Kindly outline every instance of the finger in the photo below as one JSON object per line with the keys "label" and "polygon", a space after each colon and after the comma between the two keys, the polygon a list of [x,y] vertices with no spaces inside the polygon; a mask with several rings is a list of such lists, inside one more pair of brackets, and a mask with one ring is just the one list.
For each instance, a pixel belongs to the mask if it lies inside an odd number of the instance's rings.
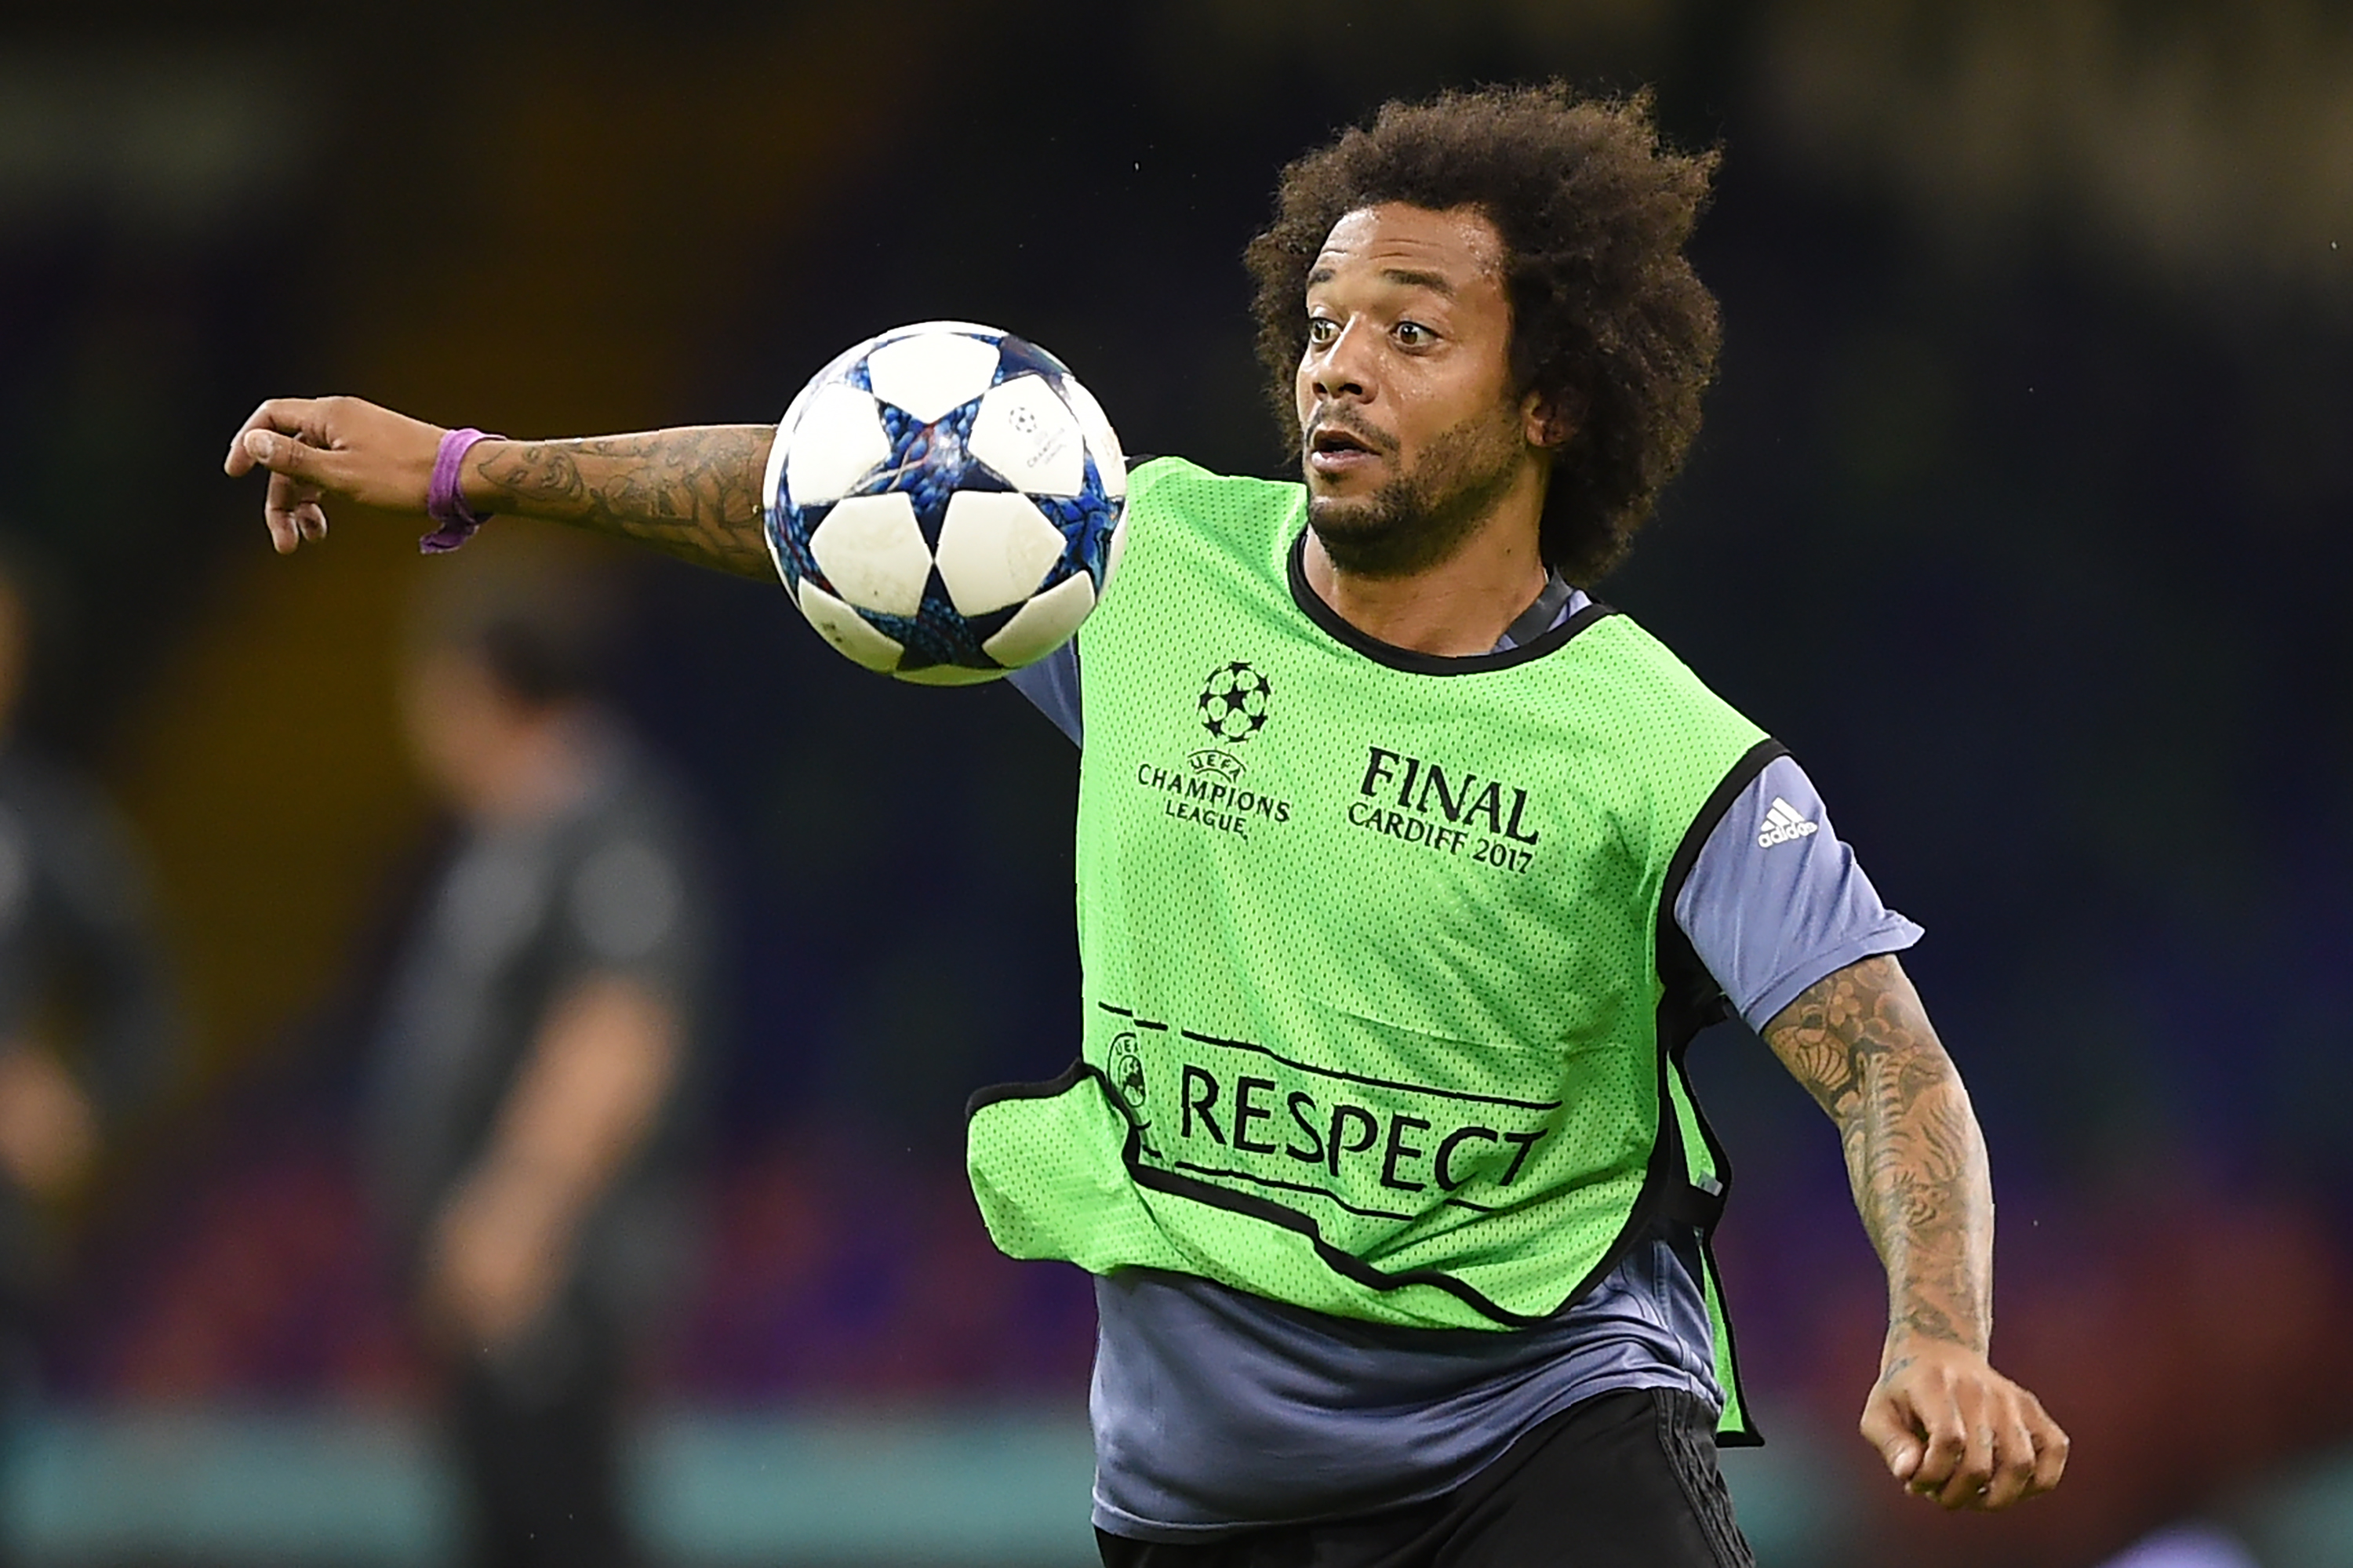
{"label": "finger", "polygon": [[323,513],[316,506],[321,493],[315,486],[302,484],[286,476],[271,474],[265,502],[264,517],[275,547],[280,555],[293,551],[304,535],[299,510],[308,504],[323,523]]}
{"label": "finger", "polygon": [[1958,1407],[1948,1393],[1940,1390],[1936,1397],[1925,1405],[1915,1400],[1915,1417],[1926,1450],[1909,1482],[1912,1490],[1931,1496],[1941,1492],[1953,1477],[1967,1450],[1967,1430]]}
{"label": "finger", "polygon": [[293,515],[297,530],[302,539],[312,541],[323,539],[327,531],[327,520],[322,508],[315,502],[305,502],[296,507]]}
{"label": "finger", "polygon": [[246,418],[233,437],[223,467],[231,477],[240,476],[249,471],[257,459],[245,443],[248,433],[258,429],[301,435],[313,432],[321,429],[321,399],[280,398],[265,400]]}
{"label": "finger", "polygon": [[2027,1419],[2035,1444],[2036,1459],[2030,1496],[2048,1492],[2058,1484],[2065,1469],[2071,1447],[2070,1437],[2030,1394]]}
{"label": "finger", "polygon": [[1988,1511],[2000,1511],[2025,1497],[2036,1476],[2037,1447],[2019,1401],[2012,1399],[1996,1400],[1990,1421],[1993,1438],[1993,1467],[1990,1479],[1970,1506]]}
{"label": "finger", "polygon": [[1908,1411],[1891,1395],[1880,1391],[1869,1400],[1859,1428],[1864,1439],[1879,1451],[1891,1474],[1901,1483],[1909,1483],[1926,1451],[1912,1425]]}
{"label": "finger", "polygon": [[264,429],[247,430],[242,440],[243,449],[253,463],[269,469],[274,474],[294,478],[332,490],[336,488],[349,463],[345,454],[290,435]]}
{"label": "finger", "polygon": [[290,509],[265,504],[264,520],[274,550],[280,555],[291,554],[301,543],[300,530]]}
{"label": "finger", "polygon": [[271,510],[288,514],[303,503],[319,500],[321,493],[317,486],[304,482],[292,476],[272,472],[269,476],[266,493],[266,506]]}
{"label": "finger", "polygon": [[1975,1381],[1964,1381],[1955,1392],[1955,1407],[1960,1418],[1963,1449],[1936,1500],[1948,1510],[1974,1505],[1992,1480],[1995,1468],[1996,1438],[1989,1407],[1991,1402],[1988,1391]]}

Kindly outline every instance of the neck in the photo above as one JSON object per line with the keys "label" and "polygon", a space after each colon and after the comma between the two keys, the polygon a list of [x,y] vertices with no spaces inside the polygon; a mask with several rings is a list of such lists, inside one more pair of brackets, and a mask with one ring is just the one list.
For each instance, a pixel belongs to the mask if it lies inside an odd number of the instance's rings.
{"label": "neck", "polygon": [[1543,485],[1517,485],[1453,555],[1430,567],[1406,576],[1372,577],[1337,567],[1311,526],[1302,562],[1308,585],[1331,609],[1356,630],[1392,647],[1448,658],[1486,653],[1542,590],[1548,577],[1537,550]]}

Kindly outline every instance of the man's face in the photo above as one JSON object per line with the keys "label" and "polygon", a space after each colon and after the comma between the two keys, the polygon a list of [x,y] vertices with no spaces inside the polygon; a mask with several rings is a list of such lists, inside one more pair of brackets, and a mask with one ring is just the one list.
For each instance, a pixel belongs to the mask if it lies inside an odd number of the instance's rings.
{"label": "man's face", "polygon": [[441,646],[420,652],[406,673],[401,695],[404,720],[413,753],[431,784],[462,810],[471,810],[494,792],[515,736],[528,726],[528,715],[498,684],[484,662],[455,647]]}
{"label": "man's face", "polygon": [[1310,271],[1306,288],[1307,342],[1294,383],[1312,526],[1335,566],[1369,577],[1406,576],[1451,557],[1550,443],[1548,428],[1533,398],[1514,395],[1510,366],[1511,313],[1504,276],[1504,244],[1491,221],[1472,207],[1438,211],[1392,202],[1351,212],[1334,226]]}

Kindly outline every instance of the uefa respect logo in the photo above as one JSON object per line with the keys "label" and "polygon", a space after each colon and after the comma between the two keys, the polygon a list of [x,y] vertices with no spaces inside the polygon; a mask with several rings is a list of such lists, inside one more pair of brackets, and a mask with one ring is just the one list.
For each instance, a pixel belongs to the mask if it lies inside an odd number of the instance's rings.
{"label": "uefa respect logo", "polygon": [[1110,1075],[1122,1097],[1134,1108],[1140,1110],[1148,1096],[1148,1086],[1135,1035],[1133,1031],[1121,1031],[1112,1041],[1110,1048]]}
{"label": "uefa respect logo", "polygon": [[1108,1048],[1106,1078],[1124,1103],[1129,1119],[1138,1136],[1140,1146],[1145,1152],[1158,1159],[1158,1151],[1149,1135],[1153,1123],[1144,1115],[1149,1090],[1137,1037],[1133,1030],[1123,1030],[1114,1036]]}

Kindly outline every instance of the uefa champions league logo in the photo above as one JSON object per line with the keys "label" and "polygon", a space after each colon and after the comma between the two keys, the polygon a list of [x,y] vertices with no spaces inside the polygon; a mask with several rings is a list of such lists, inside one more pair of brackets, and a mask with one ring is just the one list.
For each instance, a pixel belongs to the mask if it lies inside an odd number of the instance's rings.
{"label": "uefa champions league logo", "polygon": [[1198,699],[1197,707],[1202,726],[1219,743],[1219,747],[1203,747],[1187,758],[1195,773],[1215,773],[1231,781],[1246,771],[1243,763],[1227,748],[1257,736],[1268,720],[1271,687],[1264,675],[1246,662],[1233,660],[1210,673]]}
{"label": "uefa champions league logo", "polygon": [[1236,750],[1265,728],[1271,713],[1271,683],[1264,673],[1244,660],[1232,660],[1210,671],[1192,705],[1191,715],[1215,743],[1187,751],[1181,768],[1140,761],[1134,776],[1138,786],[1165,795],[1161,811],[1169,818],[1198,823],[1247,842],[1253,826],[1277,827],[1291,821],[1293,803],[1261,789],[1243,787],[1240,782],[1248,768]]}
{"label": "uefa champions league logo", "polygon": [[1221,666],[1210,673],[1198,702],[1203,726],[1220,743],[1237,744],[1253,737],[1266,725],[1271,689],[1265,677],[1246,662],[1235,661]]}

